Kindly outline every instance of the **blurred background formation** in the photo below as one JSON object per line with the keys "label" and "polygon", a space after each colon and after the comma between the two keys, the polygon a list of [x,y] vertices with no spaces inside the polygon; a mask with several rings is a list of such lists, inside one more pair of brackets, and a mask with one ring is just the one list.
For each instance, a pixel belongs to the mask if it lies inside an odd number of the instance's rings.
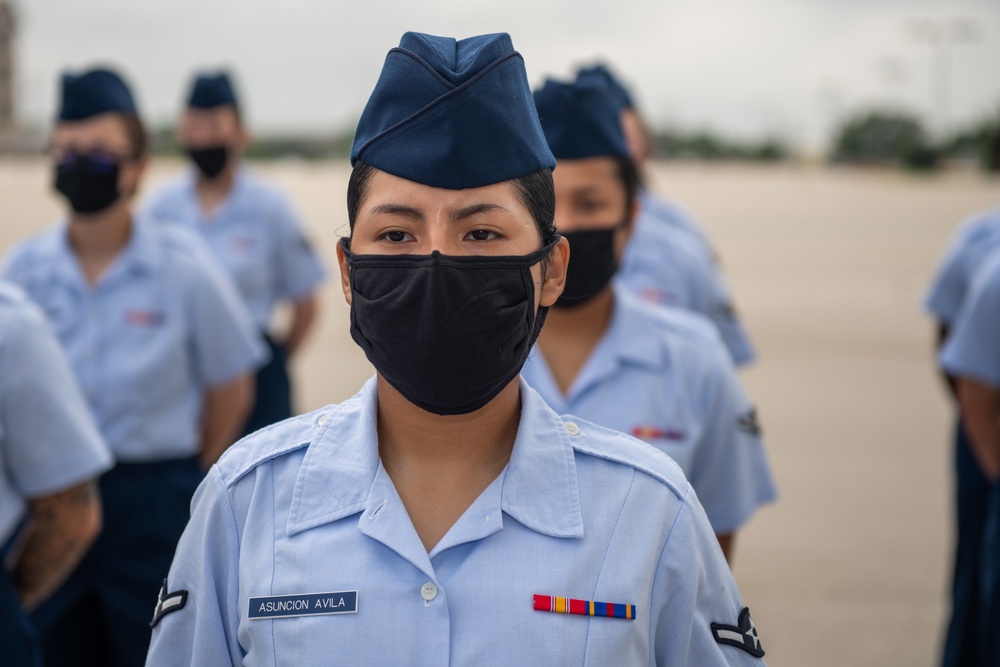
{"label": "blurred background formation", "polygon": [[[748,417],[765,437],[778,500],[761,508],[740,536],[733,572],[767,648],[770,665],[941,665],[954,610],[970,601],[955,591],[961,496],[955,461],[956,420],[964,406],[940,376],[938,354],[962,304],[946,315],[923,302],[961,250],[963,271],[995,255],[999,236],[970,236],[969,229],[1000,228],[988,212],[1000,205],[1000,6],[983,0],[856,3],[633,1],[599,8],[564,2],[479,8],[438,0],[421,9],[400,1],[383,8],[300,1],[215,3],[182,0],[156,7],[119,0],[0,0],[0,252],[52,225],[63,214],[47,159],[61,71],[109,65],[125,74],[149,133],[152,163],[135,203],[138,210],[164,203],[151,196],[193,172],[177,121],[184,117],[191,76],[204,68],[231,73],[237,93],[246,165],[281,193],[303,273],[253,315],[273,354],[291,333],[289,410],[297,414],[349,398],[374,371],[349,336],[348,313],[334,265],[337,240],[348,233],[345,199],[353,131],[386,52],[406,29],[461,36],[507,30],[525,59],[532,87],[598,62],[607,63],[632,95],[645,189],[669,202],[679,223],[694,225],[727,299],[725,317],[737,316],[747,350],[725,341],[756,411]],[[975,370],[957,363],[951,375],[983,380]],[[306,317],[310,336],[293,334]],[[978,664],[952,655],[943,664]],[[970,643],[991,630],[979,625]]]}

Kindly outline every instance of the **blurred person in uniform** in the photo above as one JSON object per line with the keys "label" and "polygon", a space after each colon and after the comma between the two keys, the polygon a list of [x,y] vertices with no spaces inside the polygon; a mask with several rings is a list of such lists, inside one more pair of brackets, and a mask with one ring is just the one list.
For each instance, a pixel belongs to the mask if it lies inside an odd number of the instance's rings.
{"label": "blurred person in uniform", "polygon": [[[978,633],[981,560],[986,528],[986,514],[991,486],[976,460],[959,410],[954,429],[953,447],[955,478],[955,545],[952,590],[952,610],[945,638],[942,664],[947,667],[973,664]],[[1000,208],[975,215],[961,224],[951,239],[925,299],[925,308],[937,322],[936,340],[939,353],[949,339],[957,318],[967,299],[973,279],[989,256],[1000,249]],[[956,380],[942,367],[943,376],[951,394],[958,401]]]}
{"label": "blurred person in uniform", "polygon": [[975,570],[972,612],[964,620],[961,659],[963,665],[1000,666],[1000,515],[1000,251],[994,251],[976,271],[962,306],[952,323],[951,331],[940,353],[941,366],[954,382],[964,428],[971,456],[985,482],[985,497],[978,560],[967,565]]}
{"label": "blurred person in uniform", "polygon": [[41,637],[47,665],[141,665],[149,642],[149,612],[189,513],[189,502],[205,471],[234,440],[249,408],[254,370],[266,360],[266,348],[231,283],[199,239],[180,230],[166,229],[134,220],[131,206],[147,164],[146,136],[130,90],[118,74],[105,68],[63,75],[59,114],[50,143],[56,189],[67,202],[66,220],[18,245],[6,256],[2,276],[20,285],[48,316],[116,466],[99,480],[104,509],[104,531],[67,581],[31,615]]}
{"label": "blurred person in uniform", "polygon": [[96,478],[112,466],[112,458],[100,436],[59,345],[38,308],[16,286],[0,280],[0,649],[5,667],[40,667],[42,661],[35,634],[25,613],[32,611],[69,576],[101,529],[101,510]]}
{"label": "blurred person in uniform", "polygon": [[730,290],[715,259],[715,255],[702,227],[677,204],[657,196],[645,184],[644,169],[652,154],[648,133],[629,92],[604,65],[580,69],[576,80],[582,84],[603,87],[619,109],[620,124],[638,176],[637,212],[630,239],[624,251],[617,280],[644,300],[697,312],[711,320],[718,330],[735,364],[740,367],[754,362],[755,353],[751,340],[736,312]]}
{"label": "blurred person in uniform", "polygon": [[[185,110],[178,125],[177,139],[192,161],[193,168],[159,189],[151,198],[146,209],[153,221],[182,227],[202,236],[227,273],[232,277],[246,305],[270,347],[271,361],[257,371],[254,406],[242,431],[247,434],[293,415],[291,387],[287,365],[313,326],[318,310],[316,290],[324,278],[324,271],[289,201],[280,190],[252,174],[243,164],[242,156],[249,141],[242,111],[228,73],[199,73],[194,79]],[[291,304],[291,324],[283,338],[272,333],[272,318],[278,305],[284,303]]]}
{"label": "blurred person in uniform", "polygon": [[518,375],[564,282],[569,252],[553,225],[552,159],[534,109],[523,62],[505,33],[460,40],[408,32],[389,54],[355,134],[347,199],[351,233],[340,245],[342,288],[351,308],[351,333],[378,372],[354,398],[251,435],[225,454],[202,484],[161,596],[147,665],[287,664],[462,665],[540,664],[761,665],[764,649],[696,495],[672,460],[648,444],[572,417],[559,417]]}
{"label": "blurred person in uniform", "polygon": [[534,95],[541,125],[558,165],[553,174],[556,198],[555,225],[570,244],[571,260],[565,289],[550,311],[533,353],[521,374],[559,414],[572,414],[647,441],[675,460],[695,489],[730,563],[735,534],[761,505],[774,500],[776,494],[754,410],[745,395],[732,362],[711,322],[698,314],[644,303],[619,285],[613,288],[613,279],[634,223],[637,206],[638,176],[618,120],[618,108],[603,86],[549,80]]}

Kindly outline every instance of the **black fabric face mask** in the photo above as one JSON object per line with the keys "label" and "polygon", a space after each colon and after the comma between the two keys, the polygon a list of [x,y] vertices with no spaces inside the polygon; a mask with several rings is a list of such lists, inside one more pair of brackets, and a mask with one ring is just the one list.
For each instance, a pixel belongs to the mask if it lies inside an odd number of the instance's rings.
{"label": "black fabric face mask", "polygon": [[220,175],[225,168],[229,159],[229,147],[225,145],[221,145],[211,147],[198,149],[188,148],[187,153],[198,169],[206,178],[213,179]]}
{"label": "black fabric face mask", "polygon": [[118,184],[120,167],[117,162],[89,155],[72,154],[56,165],[54,188],[66,198],[75,213],[87,215],[97,213],[109,207],[119,199],[120,195]]}
{"label": "black fabric face mask", "polygon": [[618,268],[614,246],[615,234],[623,225],[610,229],[586,230],[561,233],[570,243],[570,258],[564,291],[553,306],[557,308],[571,308],[585,304],[607,286]]}
{"label": "black fabric face mask", "polygon": [[350,267],[351,301],[351,335],[384,379],[412,403],[425,410],[440,415],[468,414],[484,406],[516,377],[525,362],[546,318],[547,308],[535,309],[532,267],[548,255],[560,237],[556,235],[543,249],[524,256],[447,256],[435,251],[430,255],[351,255],[348,238],[340,241]]}

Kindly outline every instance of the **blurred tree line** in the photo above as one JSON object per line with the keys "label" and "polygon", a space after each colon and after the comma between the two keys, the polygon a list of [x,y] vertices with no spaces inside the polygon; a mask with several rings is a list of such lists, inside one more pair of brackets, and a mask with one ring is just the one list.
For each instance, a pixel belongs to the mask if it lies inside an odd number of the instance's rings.
{"label": "blurred tree line", "polygon": [[975,161],[988,172],[1000,172],[1000,112],[981,120],[943,140],[932,140],[917,116],[898,112],[872,111],[854,115],[843,122],[837,131],[829,160],[835,163],[871,165],[897,165],[916,170],[934,170],[947,160]]}
{"label": "blurred tree line", "polygon": [[[828,161],[837,164],[900,166],[917,170],[934,170],[949,160],[976,161],[987,171],[1000,172],[1000,111],[991,118],[984,119],[960,131],[945,141],[933,141],[917,116],[901,112],[872,111],[855,114],[843,121],[835,132]],[[770,136],[759,140],[734,140],[711,131],[658,130],[649,133],[656,157],[668,160],[684,160],[778,162],[794,159],[794,153],[785,141]],[[248,157],[259,159],[293,158],[311,160],[348,158],[353,139],[353,125],[327,134],[297,135],[269,134],[255,138],[247,152]],[[181,155],[181,148],[176,145],[172,127],[164,127],[153,132],[153,151],[162,155]]]}

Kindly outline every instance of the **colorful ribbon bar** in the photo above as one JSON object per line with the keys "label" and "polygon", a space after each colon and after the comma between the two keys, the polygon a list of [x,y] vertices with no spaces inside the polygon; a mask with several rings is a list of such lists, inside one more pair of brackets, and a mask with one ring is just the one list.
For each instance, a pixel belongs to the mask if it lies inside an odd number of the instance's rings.
{"label": "colorful ribbon bar", "polygon": [[533,609],[539,611],[589,616],[594,616],[634,620],[636,616],[636,606],[632,604],[627,604],[593,601],[535,594],[533,598]]}

